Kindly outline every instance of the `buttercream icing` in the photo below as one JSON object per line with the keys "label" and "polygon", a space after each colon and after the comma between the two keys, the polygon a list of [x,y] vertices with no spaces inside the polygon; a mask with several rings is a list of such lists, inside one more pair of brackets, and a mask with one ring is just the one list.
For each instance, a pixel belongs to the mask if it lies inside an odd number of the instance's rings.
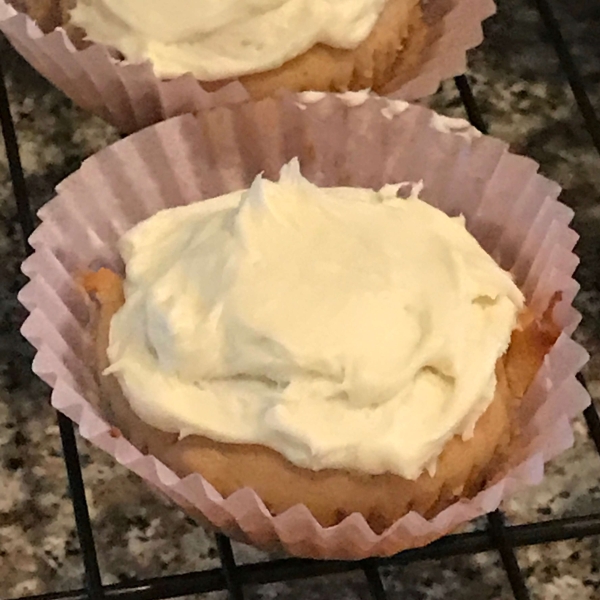
{"label": "buttercream icing", "polygon": [[[349,107],[363,106],[369,99],[375,99],[382,104],[381,113],[387,120],[391,120],[396,116],[401,114],[410,108],[410,104],[406,101],[382,97],[371,93],[371,90],[349,91],[333,94],[336,97],[345,105]],[[301,110],[305,110],[309,104],[314,104],[320,102],[330,96],[328,93],[316,91],[309,91],[297,93],[298,101],[296,104]],[[439,129],[437,122],[433,122],[432,126]],[[447,128],[442,131],[446,132]]]}
{"label": "buttercream icing", "polygon": [[127,232],[119,245],[126,266],[125,303],[110,324],[109,371],[117,376],[135,412],[150,425],[185,436],[198,433],[223,442],[263,444],[280,452],[295,464],[313,469],[332,468],[356,469],[371,473],[391,472],[414,479],[425,469],[432,469],[444,445],[455,433],[469,438],[477,420],[490,403],[496,387],[495,364],[506,349],[524,299],[508,273],[502,270],[468,232],[463,217],[451,218],[412,194],[406,199],[397,195],[403,184],[386,186],[379,191],[350,188],[319,188],[302,177],[296,159],[282,169],[279,183],[257,177],[250,189],[185,206],[162,211]]}

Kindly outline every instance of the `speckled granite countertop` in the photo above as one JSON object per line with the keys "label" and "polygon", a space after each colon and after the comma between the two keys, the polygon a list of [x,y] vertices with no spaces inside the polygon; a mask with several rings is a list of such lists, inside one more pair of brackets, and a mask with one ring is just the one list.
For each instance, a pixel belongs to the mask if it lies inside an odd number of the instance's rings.
{"label": "speckled granite countertop", "polygon": [[[30,372],[31,351],[16,331],[23,316],[14,296],[25,280],[18,273],[21,250],[5,156],[0,153],[0,574],[0,598],[62,590],[82,586],[82,569],[54,414],[47,403],[48,391]],[[500,0],[499,14],[487,23],[487,42],[470,56],[475,93],[494,134],[510,142],[514,149],[540,161],[544,173],[564,185],[563,200],[576,210],[575,226],[581,234],[579,279],[583,287],[577,303],[585,318],[577,334],[593,356],[585,374],[594,398],[600,398],[600,260],[600,159],[594,149],[535,12],[527,0]],[[80,449],[104,583],[217,567],[215,542],[175,508],[158,500],[140,481],[83,440]],[[74,107],[0,42],[0,51],[7,59],[9,90],[30,192],[37,208],[51,197],[53,186],[78,166],[81,160],[118,137],[112,129]],[[520,493],[504,507],[513,523],[600,511],[600,464],[580,420],[576,425],[576,446],[551,464],[542,486]],[[384,577],[391,598],[407,600],[502,600],[512,598],[507,581],[494,552],[385,570]],[[597,538],[519,549],[518,556],[534,598],[541,600],[590,600],[600,597],[600,549]],[[600,4],[586,0],[573,0],[558,11],[567,37],[572,42],[595,106],[600,109],[600,22]],[[248,598],[314,599],[349,600],[367,597],[366,585],[360,573],[248,589]],[[449,83],[430,103],[448,115],[464,116],[455,88]],[[249,548],[236,546],[239,561],[256,560],[261,554]]]}

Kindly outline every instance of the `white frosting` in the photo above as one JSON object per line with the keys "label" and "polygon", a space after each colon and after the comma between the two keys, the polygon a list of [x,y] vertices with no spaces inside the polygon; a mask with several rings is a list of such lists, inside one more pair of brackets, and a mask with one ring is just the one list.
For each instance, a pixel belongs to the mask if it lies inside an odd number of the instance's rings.
{"label": "white frosting", "polygon": [[[379,98],[379,96],[373,95],[369,88],[356,91],[348,91],[341,93],[332,94],[340,99],[346,106],[351,107],[361,106],[370,98]],[[314,104],[319,102],[328,97],[330,94],[320,91],[304,91],[297,94],[299,100],[301,104]]]}
{"label": "white frosting", "polygon": [[467,121],[463,119],[449,117],[435,113],[433,113],[430,122],[431,126],[442,133],[451,133],[465,138],[471,140],[482,137],[482,133]]}
{"label": "white frosting", "polygon": [[295,464],[315,469],[328,467],[357,469],[371,473],[391,471],[412,479],[434,464],[446,441],[455,434],[471,435],[475,422],[489,404],[495,391],[495,363],[507,348],[523,298],[516,285],[468,233],[462,217],[452,218],[415,197],[398,198],[398,186],[385,186],[380,192],[364,189],[316,187],[301,177],[297,161],[283,168],[279,184],[257,178],[250,190],[160,212],[134,228],[120,242],[126,266],[126,303],[112,320],[108,358],[136,413],[149,424],[183,436],[198,433],[220,441],[263,444],[280,452]]}
{"label": "white frosting", "polygon": [[[376,99],[382,106],[380,112],[387,120],[391,120],[396,116],[401,114],[411,107],[407,101],[384,98],[372,94],[370,89],[357,91],[347,91],[343,93],[332,94],[340,99],[342,103],[349,107],[355,107],[363,105],[370,99]],[[314,91],[307,91],[296,94],[299,100],[296,104],[301,110],[305,110],[307,105],[319,103],[330,95],[324,92]]]}
{"label": "white frosting", "polygon": [[395,117],[403,113],[410,108],[410,104],[408,102],[400,100],[388,100],[386,106],[381,109],[381,113],[386,119],[391,120]]}
{"label": "white frosting", "polygon": [[363,105],[367,101],[371,95],[371,89],[365,89],[358,91],[348,91],[341,93],[336,94],[337,97],[341,99],[344,104],[349,107],[354,107]]}
{"label": "white frosting", "polygon": [[116,47],[131,61],[151,60],[158,75],[167,77],[192,72],[198,79],[209,81],[277,68],[287,61],[303,53],[318,43],[344,49],[354,49],[369,35],[387,0],[170,0],[79,0],[71,14],[73,22],[86,30],[88,39]]}

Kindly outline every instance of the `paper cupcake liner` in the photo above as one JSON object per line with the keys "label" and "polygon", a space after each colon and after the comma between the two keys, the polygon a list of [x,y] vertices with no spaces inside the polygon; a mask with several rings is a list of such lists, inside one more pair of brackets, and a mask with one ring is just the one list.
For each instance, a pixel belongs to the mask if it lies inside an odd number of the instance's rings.
{"label": "paper cupcake liner", "polygon": [[[578,287],[572,276],[578,261],[572,251],[578,237],[569,227],[573,212],[558,201],[559,186],[539,175],[536,162],[509,153],[506,144],[480,134],[465,122],[442,117],[425,108],[382,98],[319,96],[301,104],[296,96],[286,95],[280,98],[209,110],[196,116],[180,116],[132,135],[85,161],[80,169],[57,186],[57,196],[40,211],[42,222],[30,239],[35,252],[22,266],[30,281],[19,297],[30,313],[22,332],[38,351],[32,369],[53,388],[52,404],[79,424],[81,434],[198,517],[235,538],[266,549],[283,548],[291,554],[321,558],[355,558],[389,554],[428,543],[473,518],[493,510],[517,487],[540,482],[545,462],[572,444],[570,420],[590,403],[590,398],[574,376],[587,360],[587,353],[569,337],[581,318],[571,304]],[[100,264],[124,271],[115,243],[129,228],[163,208],[181,205],[246,187],[260,171],[275,179],[282,165],[297,155],[306,178],[321,186],[344,185],[378,188],[387,183],[424,181],[423,199],[453,215],[464,214],[469,229],[502,266],[512,272],[534,310],[540,315],[557,291],[563,295],[553,314],[563,332],[545,360],[522,404],[528,409],[520,414],[524,444],[512,457],[502,477],[472,499],[458,501],[430,520],[411,512],[379,536],[373,532],[360,514],[351,515],[334,527],[322,528],[305,506],[296,506],[274,518],[253,490],[241,489],[225,499],[198,474],[181,479],[152,456],[144,456],[124,438],[111,436],[111,427],[92,408],[97,392],[92,363],[85,361],[91,350],[88,305],[73,275]]]}
{"label": "paper cupcake liner", "polygon": [[[211,92],[204,90],[190,74],[168,81],[155,76],[150,63],[130,64],[115,59],[105,45],[95,44],[84,50],[76,50],[62,27],[45,35],[27,15],[17,13],[5,0],[0,0],[0,28],[19,53],[36,69],[77,104],[103,118],[126,134],[172,117],[214,106],[232,104],[248,99],[249,94],[240,82],[234,82],[217,91]],[[442,81],[466,71],[466,51],[480,44],[483,39],[481,23],[495,12],[494,0],[422,0],[425,17],[435,31],[435,41],[422,53],[421,61],[411,67],[410,73],[402,72],[386,88],[386,93],[407,100],[415,100],[434,93]]]}

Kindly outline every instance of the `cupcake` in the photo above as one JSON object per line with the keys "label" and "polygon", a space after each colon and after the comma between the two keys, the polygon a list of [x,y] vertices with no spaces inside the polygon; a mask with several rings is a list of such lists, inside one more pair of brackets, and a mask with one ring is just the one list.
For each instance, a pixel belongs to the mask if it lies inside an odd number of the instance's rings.
{"label": "cupcake", "polygon": [[47,31],[66,24],[76,45],[85,46],[83,39],[113,47],[127,60],[133,62],[151,61],[157,77],[170,79],[190,72],[206,88],[216,88],[233,79],[239,79],[255,98],[271,95],[281,88],[300,91],[313,90],[383,89],[393,78],[399,65],[406,61],[402,55],[410,37],[417,51],[421,51],[426,29],[419,0],[360,0],[354,3],[313,1],[309,3],[292,0],[273,2],[199,2],[179,1],[174,4],[159,0],[151,3],[134,0],[115,2],[100,0],[53,0],[30,3],[13,0],[15,7],[24,9]]}
{"label": "cupcake", "polygon": [[96,341],[101,413],[141,451],[154,455],[182,478],[198,472],[225,498],[244,487],[254,489],[275,517],[302,503],[323,527],[331,527],[358,512],[378,535],[412,510],[429,519],[461,498],[471,498],[503,471],[510,445],[518,443],[517,416],[520,402],[561,330],[552,322],[552,306],[539,319],[526,307],[520,289],[467,232],[463,217],[451,218],[414,195],[398,198],[398,184],[376,191],[359,188],[320,188],[303,179],[296,159],[284,167],[277,184],[257,176],[250,189],[158,213],[126,233],[119,243],[126,273],[124,280],[106,268],[84,276],[84,287],[100,304],[91,332]]}
{"label": "cupcake", "polygon": [[[65,28],[68,38],[69,62],[82,51],[81,58],[75,60],[103,94],[105,86],[113,92],[124,84],[135,108],[142,98],[148,103],[149,94],[165,113],[165,117],[194,108],[206,107],[209,96],[234,84],[234,90],[256,99],[272,96],[280,90],[341,92],[368,89],[384,94],[398,93],[410,100],[434,92],[442,79],[465,72],[465,51],[481,42],[481,21],[493,12],[493,0],[356,0],[352,2],[316,0],[289,0],[250,2],[188,1],[94,0],[2,0],[14,9],[31,17],[46,35]],[[0,10],[0,24],[18,49],[49,78],[57,81],[71,74],[71,66],[64,63],[65,54],[55,43],[51,53],[38,54],[44,38],[32,40],[23,23],[11,26],[5,22],[9,16]],[[136,72],[135,80],[120,72],[106,80],[119,65],[146,65],[148,69]],[[177,86],[177,93],[168,93],[161,87],[182,77],[196,81],[198,90],[189,85]],[[113,62],[107,64],[96,52],[93,61],[85,60],[85,51],[94,47],[104,48]],[[91,94],[69,88],[68,92],[84,99],[84,106],[98,110]],[[150,117],[137,116],[138,124],[129,123],[128,130],[150,123]],[[233,92],[212,99],[219,103],[232,102],[234,98]],[[52,56],[63,69],[58,73],[47,61]],[[88,83],[79,71],[76,78],[85,87]],[[163,104],[175,102],[174,94],[178,103],[177,110]]]}
{"label": "cupcake", "polygon": [[53,404],[79,423],[81,433],[169,496],[192,515],[235,538],[268,549],[279,547],[295,555],[323,558],[360,558],[422,545],[495,508],[516,486],[539,481],[544,463],[572,443],[569,420],[590,401],[574,377],[587,355],[569,337],[580,317],[572,307],[575,234],[568,227],[572,213],[557,201],[558,187],[537,174],[534,162],[509,154],[503,143],[480,135],[463,122],[443,118],[423,108],[374,97],[313,96],[264,100],[173,119],[128,137],[89,160],[63,184],[41,214],[42,224],[30,240],[36,252],[23,266],[31,281],[20,297],[32,313],[23,330],[39,351],[33,369],[54,387]]}

